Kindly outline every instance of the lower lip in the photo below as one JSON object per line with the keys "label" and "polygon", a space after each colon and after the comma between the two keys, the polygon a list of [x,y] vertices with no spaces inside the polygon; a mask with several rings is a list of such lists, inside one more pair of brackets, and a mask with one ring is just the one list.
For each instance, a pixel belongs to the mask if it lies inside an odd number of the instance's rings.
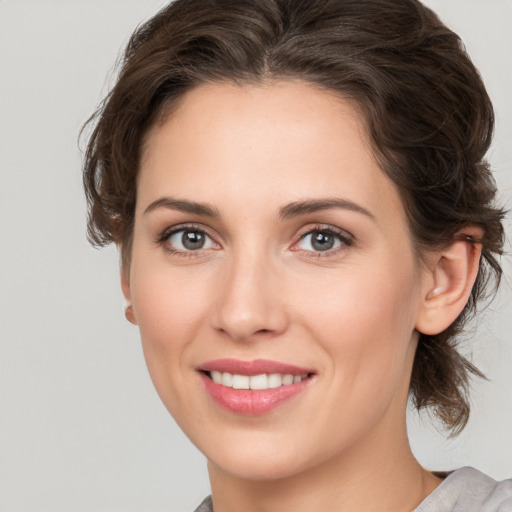
{"label": "lower lip", "polygon": [[216,383],[203,373],[201,376],[207,391],[212,399],[221,407],[233,413],[241,414],[249,416],[256,416],[265,414],[277,408],[302,392],[309,383],[311,378],[305,379],[298,383],[265,390],[243,390],[230,388]]}

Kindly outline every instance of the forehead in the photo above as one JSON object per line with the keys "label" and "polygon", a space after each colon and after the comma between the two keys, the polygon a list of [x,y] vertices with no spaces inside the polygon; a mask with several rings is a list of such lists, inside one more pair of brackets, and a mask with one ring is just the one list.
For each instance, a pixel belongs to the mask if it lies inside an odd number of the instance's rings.
{"label": "forehead", "polygon": [[174,138],[177,145],[182,143],[191,135],[204,141],[209,138],[217,147],[222,138],[251,141],[255,144],[273,127],[272,137],[276,144],[283,142],[292,142],[292,137],[302,137],[314,143],[318,137],[323,135],[327,143],[329,139],[320,130],[331,132],[335,124],[338,129],[345,127],[345,132],[352,131],[370,150],[370,145],[363,116],[359,113],[356,102],[311,83],[295,80],[293,81],[271,81],[255,84],[236,85],[232,83],[211,83],[198,86],[184,94],[160,120],[147,133],[143,143],[142,162],[146,162],[150,149],[154,149],[155,140],[166,136]]}
{"label": "forehead", "polygon": [[263,197],[265,208],[306,197],[340,196],[363,203],[365,207],[401,208],[401,202],[395,187],[379,167],[372,152],[362,116],[351,101],[303,82],[272,82],[264,85],[209,84],[200,86],[188,92],[168,117],[149,131],[145,141],[139,178],[138,207],[155,200],[157,195],[166,194],[213,203],[237,202],[247,208],[253,205],[261,209]]}

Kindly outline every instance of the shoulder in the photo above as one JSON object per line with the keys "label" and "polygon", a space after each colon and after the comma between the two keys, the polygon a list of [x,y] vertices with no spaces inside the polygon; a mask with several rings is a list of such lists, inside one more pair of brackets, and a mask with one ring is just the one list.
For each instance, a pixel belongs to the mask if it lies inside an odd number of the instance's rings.
{"label": "shoulder", "polygon": [[213,512],[212,501],[212,500],[211,496],[208,496],[208,497],[204,499],[202,503],[198,506],[194,512]]}
{"label": "shoulder", "polygon": [[414,512],[512,512],[512,479],[504,480],[499,482],[473,468],[464,467],[449,474],[437,489],[431,495],[426,498]]}

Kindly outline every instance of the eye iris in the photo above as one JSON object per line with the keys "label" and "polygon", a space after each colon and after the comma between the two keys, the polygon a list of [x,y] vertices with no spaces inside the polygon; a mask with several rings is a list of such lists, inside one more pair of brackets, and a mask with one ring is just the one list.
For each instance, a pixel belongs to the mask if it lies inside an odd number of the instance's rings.
{"label": "eye iris", "polygon": [[182,243],[185,248],[191,250],[195,250],[200,249],[204,246],[205,238],[204,234],[196,231],[185,231],[182,236]]}
{"label": "eye iris", "polygon": [[315,250],[321,251],[325,251],[330,249],[334,246],[335,240],[333,235],[323,232],[317,231],[312,234],[312,245]]}

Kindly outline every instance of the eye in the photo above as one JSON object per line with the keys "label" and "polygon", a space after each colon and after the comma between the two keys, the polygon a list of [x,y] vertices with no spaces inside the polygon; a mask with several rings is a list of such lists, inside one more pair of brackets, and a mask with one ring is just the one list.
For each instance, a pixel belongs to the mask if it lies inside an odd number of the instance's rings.
{"label": "eye", "polygon": [[302,235],[296,246],[298,250],[321,253],[322,252],[335,251],[340,248],[352,245],[352,239],[346,234],[338,232],[331,228],[315,228]]}
{"label": "eye", "polygon": [[163,235],[160,241],[166,245],[166,248],[172,252],[188,252],[212,249],[217,248],[217,244],[213,241],[211,237],[201,229],[191,227],[189,228],[183,228],[175,229]]}

